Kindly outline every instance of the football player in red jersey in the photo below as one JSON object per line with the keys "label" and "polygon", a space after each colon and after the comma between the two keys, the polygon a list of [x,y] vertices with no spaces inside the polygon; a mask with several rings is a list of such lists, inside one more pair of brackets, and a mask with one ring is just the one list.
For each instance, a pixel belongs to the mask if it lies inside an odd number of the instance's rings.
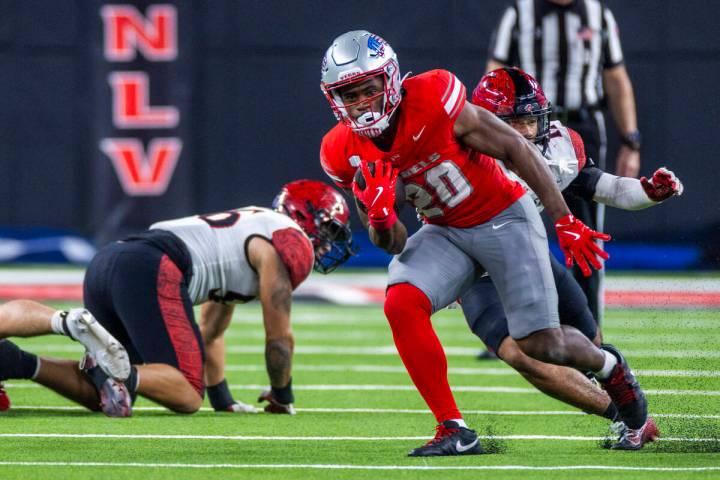
{"label": "football player in red jersey", "polygon": [[[172,410],[190,414],[201,408],[206,384],[211,405],[216,411],[257,412],[255,408],[233,399],[224,377],[224,332],[229,325],[236,303],[244,303],[258,297],[262,306],[265,331],[265,358],[271,389],[262,392],[258,401],[267,401],[265,412],[294,414],[291,367],[294,345],[290,314],[292,292],[314,269],[327,274],[353,255],[348,206],[341,194],[322,181],[300,180],[285,185],[273,203],[274,209],[250,207],[159,222],[143,233],[113,243],[100,250],[86,270],[84,285],[84,309],[57,311],[36,302],[17,300],[0,305],[0,382],[10,378],[31,379],[93,410],[101,410],[108,416],[129,417],[134,394],[142,395]],[[64,334],[83,343],[88,351],[82,363],[66,359],[40,358],[19,348],[4,337],[13,336],[28,337],[53,333]],[[195,323],[193,305],[202,305],[200,324]],[[0,408],[10,403],[5,391],[0,389]]]}
{"label": "football player in red jersey", "polygon": [[[483,107],[508,123],[526,138],[534,143],[543,154],[559,187],[582,198],[627,210],[637,210],[653,206],[682,193],[683,185],[672,172],[663,167],[657,170],[649,180],[614,176],[604,172],[586,158],[582,140],[577,133],[556,121],[549,122],[551,107],[537,81],[530,75],[516,68],[501,68],[488,73],[479,82],[472,95],[472,103]],[[614,420],[619,409],[608,397],[590,383],[586,376],[574,369],[546,364],[530,358],[522,353],[509,334],[501,303],[490,277],[484,276],[461,296],[462,308],[471,329],[487,346],[540,390],[552,396],[591,413],[599,414]],[[599,345],[602,337],[579,284],[552,255],[551,262],[559,299],[560,323],[574,326]],[[659,434],[652,419],[648,417],[645,422],[624,429],[618,442],[611,446],[616,449],[638,449]],[[517,176],[508,170],[508,175],[519,181]],[[539,210],[543,206],[535,197]]]}
{"label": "football player in red jersey", "polygon": [[[447,381],[447,361],[429,318],[432,313],[456,300],[475,280],[477,272],[487,271],[493,278],[507,316],[510,333],[525,354],[538,360],[594,372],[601,379],[614,379],[618,386],[613,395],[633,396],[632,408],[626,411],[624,417],[645,417],[646,403],[643,393],[624,377],[628,366],[611,352],[594,346],[577,328],[559,325],[557,299],[544,228],[533,202],[518,183],[507,179],[494,159],[503,159],[537,194],[555,224],[568,263],[576,262],[587,273],[608,256],[594,243],[595,239],[610,240],[609,236],[589,229],[571,215],[540,153],[530,142],[485,110],[466,102],[465,86],[447,70],[434,70],[409,78],[402,78],[395,53],[385,39],[365,31],[350,31],[336,38],[322,59],[321,88],[340,122],[323,137],[320,155],[324,170],[340,187],[353,189],[361,215],[366,218],[372,242],[393,254],[384,309],[399,353],[414,383],[438,421],[436,437],[409,453],[413,456],[453,455],[482,453],[476,433],[465,425]],[[406,230],[394,213],[396,175],[404,181],[406,194],[426,224],[408,239]],[[365,190],[352,183],[357,167],[363,167]]]}

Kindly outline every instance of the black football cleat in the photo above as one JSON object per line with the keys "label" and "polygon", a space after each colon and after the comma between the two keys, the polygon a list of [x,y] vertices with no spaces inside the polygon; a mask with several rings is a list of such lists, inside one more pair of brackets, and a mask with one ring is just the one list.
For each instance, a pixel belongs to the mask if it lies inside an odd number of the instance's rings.
{"label": "black football cleat", "polygon": [[464,427],[461,427],[455,422],[449,420],[439,424],[436,428],[436,434],[434,438],[424,445],[409,452],[408,456],[415,457],[440,456],[465,455],[482,454],[484,452],[481,446],[477,435],[475,431]]}
{"label": "black football cleat", "polygon": [[639,450],[647,443],[654,441],[660,436],[659,430],[652,417],[648,417],[647,421],[638,429],[625,428],[621,433],[618,442],[610,446],[611,449],[618,450]]}
{"label": "black football cleat", "polygon": [[96,359],[90,354],[86,353],[80,364],[79,368],[89,379],[96,389],[100,400],[100,409],[107,417],[130,417],[132,414],[132,396],[123,382],[114,379],[106,374],[97,363]]}
{"label": "black football cleat", "polygon": [[617,407],[620,414],[619,419],[623,421],[629,429],[640,429],[646,422],[648,418],[647,407],[647,401],[644,394],[637,380],[620,351],[613,346],[608,344],[604,344],[600,347],[612,354],[619,360],[608,379],[598,379],[601,386],[608,394]]}

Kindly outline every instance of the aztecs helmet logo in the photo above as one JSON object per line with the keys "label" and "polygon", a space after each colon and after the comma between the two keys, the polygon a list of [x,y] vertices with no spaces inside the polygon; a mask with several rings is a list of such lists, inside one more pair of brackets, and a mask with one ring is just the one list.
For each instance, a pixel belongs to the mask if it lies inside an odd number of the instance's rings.
{"label": "aztecs helmet logo", "polygon": [[371,57],[384,57],[386,41],[377,35],[372,34],[368,36],[367,46],[368,48],[368,55]]}

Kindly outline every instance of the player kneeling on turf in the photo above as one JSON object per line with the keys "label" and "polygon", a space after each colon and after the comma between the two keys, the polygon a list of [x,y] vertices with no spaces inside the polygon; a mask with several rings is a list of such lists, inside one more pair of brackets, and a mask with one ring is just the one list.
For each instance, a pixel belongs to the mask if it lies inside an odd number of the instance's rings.
{"label": "player kneeling on turf", "polygon": [[[38,357],[5,340],[0,340],[0,381],[13,378],[31,379],[93,410],[101,410],[109,416],[130,416],[135,395],[140,394],[176,412],[193,413],[201,407],[206,384],[212,406],[219,411],[253,412],[257,409],[234,400],[224,378],[224,332],[230,323],[235,305],[259,297],[262,306],[266,339],[265,358],[271,388],[260,395],[259,401],[268,401],[265,412],[294,414],[290,367],[295,343],[290,326],[291,293],[314,270],[328,274],[354,254],[349,224],[349,209],[341,194],[321,181],[301,180],[285,185],[273,203],[274,209],[247,207],[220,213],[195,216],[155,223],[148,231],[108,245],[99,252],[88,267],[84,282],[84,308],[61,313],[35,302],[19,300],[0,305],[0,338],[11,336],[33,336],[54,333],[65,334],[83,343],[88,351],[82,362]],[[203,304],[200,325],[194,321],[193,305]],[[0,389],[2,405],[9,404],[8,393]]]}

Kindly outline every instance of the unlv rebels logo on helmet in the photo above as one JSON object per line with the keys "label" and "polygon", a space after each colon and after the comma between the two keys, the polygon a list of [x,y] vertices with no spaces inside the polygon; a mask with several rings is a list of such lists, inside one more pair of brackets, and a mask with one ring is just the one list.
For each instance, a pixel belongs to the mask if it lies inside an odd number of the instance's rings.
{"label": "unlv rebels logo on helmet", "polygon": [[370,35],[368,38],[368,44],[367,42],[368,50],[368,55],[372,57],[383,57],[385,52],[385,46],[386,42],[380,37],[376,35]]}

